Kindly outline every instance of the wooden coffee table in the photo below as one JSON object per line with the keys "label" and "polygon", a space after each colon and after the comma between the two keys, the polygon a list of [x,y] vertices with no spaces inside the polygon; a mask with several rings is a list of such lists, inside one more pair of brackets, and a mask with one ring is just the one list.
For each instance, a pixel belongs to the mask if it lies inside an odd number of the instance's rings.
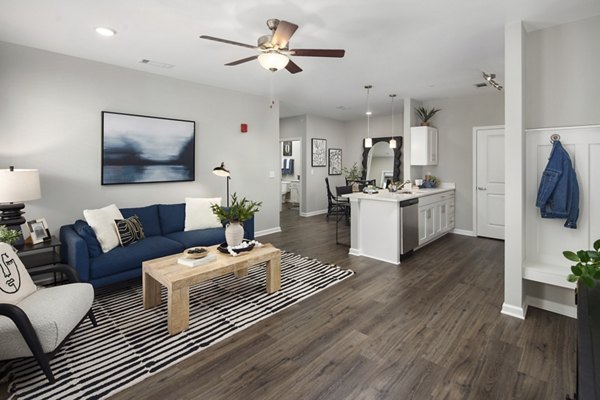
{"label": "wooden coffee table", "polygon": [[228,254],[221,253],[217,250],[218,246],[207,247],[208,251],[217,255],[217,260],[197,267],[188,267],[177,263],[177,259],[183,255],[180,253],[143,262],[143,298],[144,310],[157,306],[161,303],[160,289],[162,285],[166,287],[168,292],[168,331],[172,336],[189,328],[189,286],[233,272],[239,278],[246,276],[249,267],[266,261],[266,289],[269,294],[280,290],[281,251],[270,244],[265,244],[261,247],[258,247],[234,257]]}

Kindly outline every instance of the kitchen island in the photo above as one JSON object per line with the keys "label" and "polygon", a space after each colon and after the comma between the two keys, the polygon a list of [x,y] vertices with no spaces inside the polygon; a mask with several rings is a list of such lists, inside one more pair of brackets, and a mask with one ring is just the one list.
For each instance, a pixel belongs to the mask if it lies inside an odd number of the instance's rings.
{"label": "kitchen island", "polygon": [[439,188],[431,189],[420,189],[412,193],[393,192],[383,189],[374,194],[356,193],[345,195],[350,200],[351,210],[351,243],[349,254],[353,255],[364,256],[398,265],[401,261],[401,255],[411,249],[402,249],[403,227],[401,204],[408,200],[418,199],[418,243],[414,248],[418,248],[440,237],[454,228],[454,184],[448,184]]}

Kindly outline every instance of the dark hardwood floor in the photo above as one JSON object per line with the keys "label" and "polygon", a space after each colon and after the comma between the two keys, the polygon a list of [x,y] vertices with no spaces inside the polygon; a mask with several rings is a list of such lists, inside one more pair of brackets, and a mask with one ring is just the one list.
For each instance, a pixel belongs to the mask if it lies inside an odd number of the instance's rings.
{"label": "dark hardwood floor", "polygon": [[[503,299],[503,242],[450,234],[418,251],[399,266],[347,255],[348,247],[335,244],[335,221],[326,222],[324,216],[300,218],[296,210],[286,210],[282,213],[281,224],[283,232],[259,238],[262,242],[270,242],[282,249],[354,270],[355,276],[279,313],[208,349],[116,395],[114,399],[448,399],[563,399],[575,389],[576,343],[576,320],[531,308],[525,321],[499,314]],[[349,242],[348,227],[342,224],[341,241]]]}

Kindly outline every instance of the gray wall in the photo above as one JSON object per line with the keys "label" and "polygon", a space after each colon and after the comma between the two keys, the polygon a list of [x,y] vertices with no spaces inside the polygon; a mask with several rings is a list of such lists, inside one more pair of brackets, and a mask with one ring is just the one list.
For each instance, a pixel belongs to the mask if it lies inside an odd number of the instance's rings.
{"label": "gray wall", "polygon": [[[114,202],[120,207],[182,202],[186,196],[225,197],[225,180],[212,174],[212,168],[223,160],[232,173],[231,189],[251,199],[263,201],[263,207],[256,217],[256,230],[278,228],[280,190],[277,172],[280,168],[278,104],[272,110],[268,106],[268,99],[169,78],[0,42],[0,126],[1,144],[0,151],[1,169],[13,164],[18,168],[36,168],[40,171],[42,199],[26,204],[26,219],[45,217],[54,233],[62,225],[82,217],[82,209],[101,207]],[[196,182],[100,186],[101,153],[101,114],[102,110],[192,120],[196,121]],[[240,134],[240,123],[248,123],[249,133]]]}
{"label": "gray wall", "polygon": [[328,166],[324,167],[312,167],[311,146],[311,139],[316,138],[327,139],[327,148],[338,148],[342,149],[342,164],[345,165],[346,149],[346,138],[345,134],[344,123],[336,120],[312,115],[306,115],[306,130],[307,140],[306,140],[304,157],[307,170],[305,182],[306,186],[303,195],[305,207],[303,212],[307,214],[325,212],[328,204],[326,194],[325,177],[329,177],[331,190],[335,193],[335,186],[340,186],[345,185],[344,175],[328,176]]}
{"label": "gray wall", "polygon": [[[355,161],[360,166],[362,165],[363,141],[367,134],[367,122],[366,116],[360,119],[345,122],[344,127],[347,139],[348,154],[343,161],[344,166],[351,167]],[[391,113],[388,115],[379,115],[374,112],[371,122],[370,132],[371,138],[392,136],[392,120]],[[398,137],[403,136],[403,114],[396,109],[394,117],[395,133]],[[397,105],[397,109],[402,107]]]}
{"label": "gray wall", "polygon": [[525,72],[526,76],[525,97],[527,109],[525,116],[525,128],[532,128],[600,124],[600,80],[598,76],[600,68],[600,16],[529,33],[526,38]]}
{"label": "gray wall", "polygon": [[[504,94],[492,88],[482,88],[482,95],[443,99],[423,102],[424,107],[429,108],[433,107],[442,109],[432,120],[432,125],[438,128],[439,136],[439,162],[437,166],[423,166],[423,173],[430,172],[445,182],[454,182],[456,186],[455,215],[455,225],[457,229],[472,231],[473,227],[472,209],[473,205],[472,197],[473,183],[473,159],[472,155],[473,127],[479,126],[504,125]],[[413,181],[418,177],[412,176]]]}

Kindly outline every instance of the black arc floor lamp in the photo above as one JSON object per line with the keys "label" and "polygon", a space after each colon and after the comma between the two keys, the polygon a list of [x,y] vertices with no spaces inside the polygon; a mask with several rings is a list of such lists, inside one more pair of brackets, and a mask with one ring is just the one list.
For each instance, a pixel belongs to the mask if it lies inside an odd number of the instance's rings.
{"label": "black arc floor lamp", "polygon": [[229,207],[229,182],[231,178],[230,172],[229,170],[225,168],[225,165],[223,161],[220,166],[214,168],[213,170],[213,174],[227,178],[227,207]]}

